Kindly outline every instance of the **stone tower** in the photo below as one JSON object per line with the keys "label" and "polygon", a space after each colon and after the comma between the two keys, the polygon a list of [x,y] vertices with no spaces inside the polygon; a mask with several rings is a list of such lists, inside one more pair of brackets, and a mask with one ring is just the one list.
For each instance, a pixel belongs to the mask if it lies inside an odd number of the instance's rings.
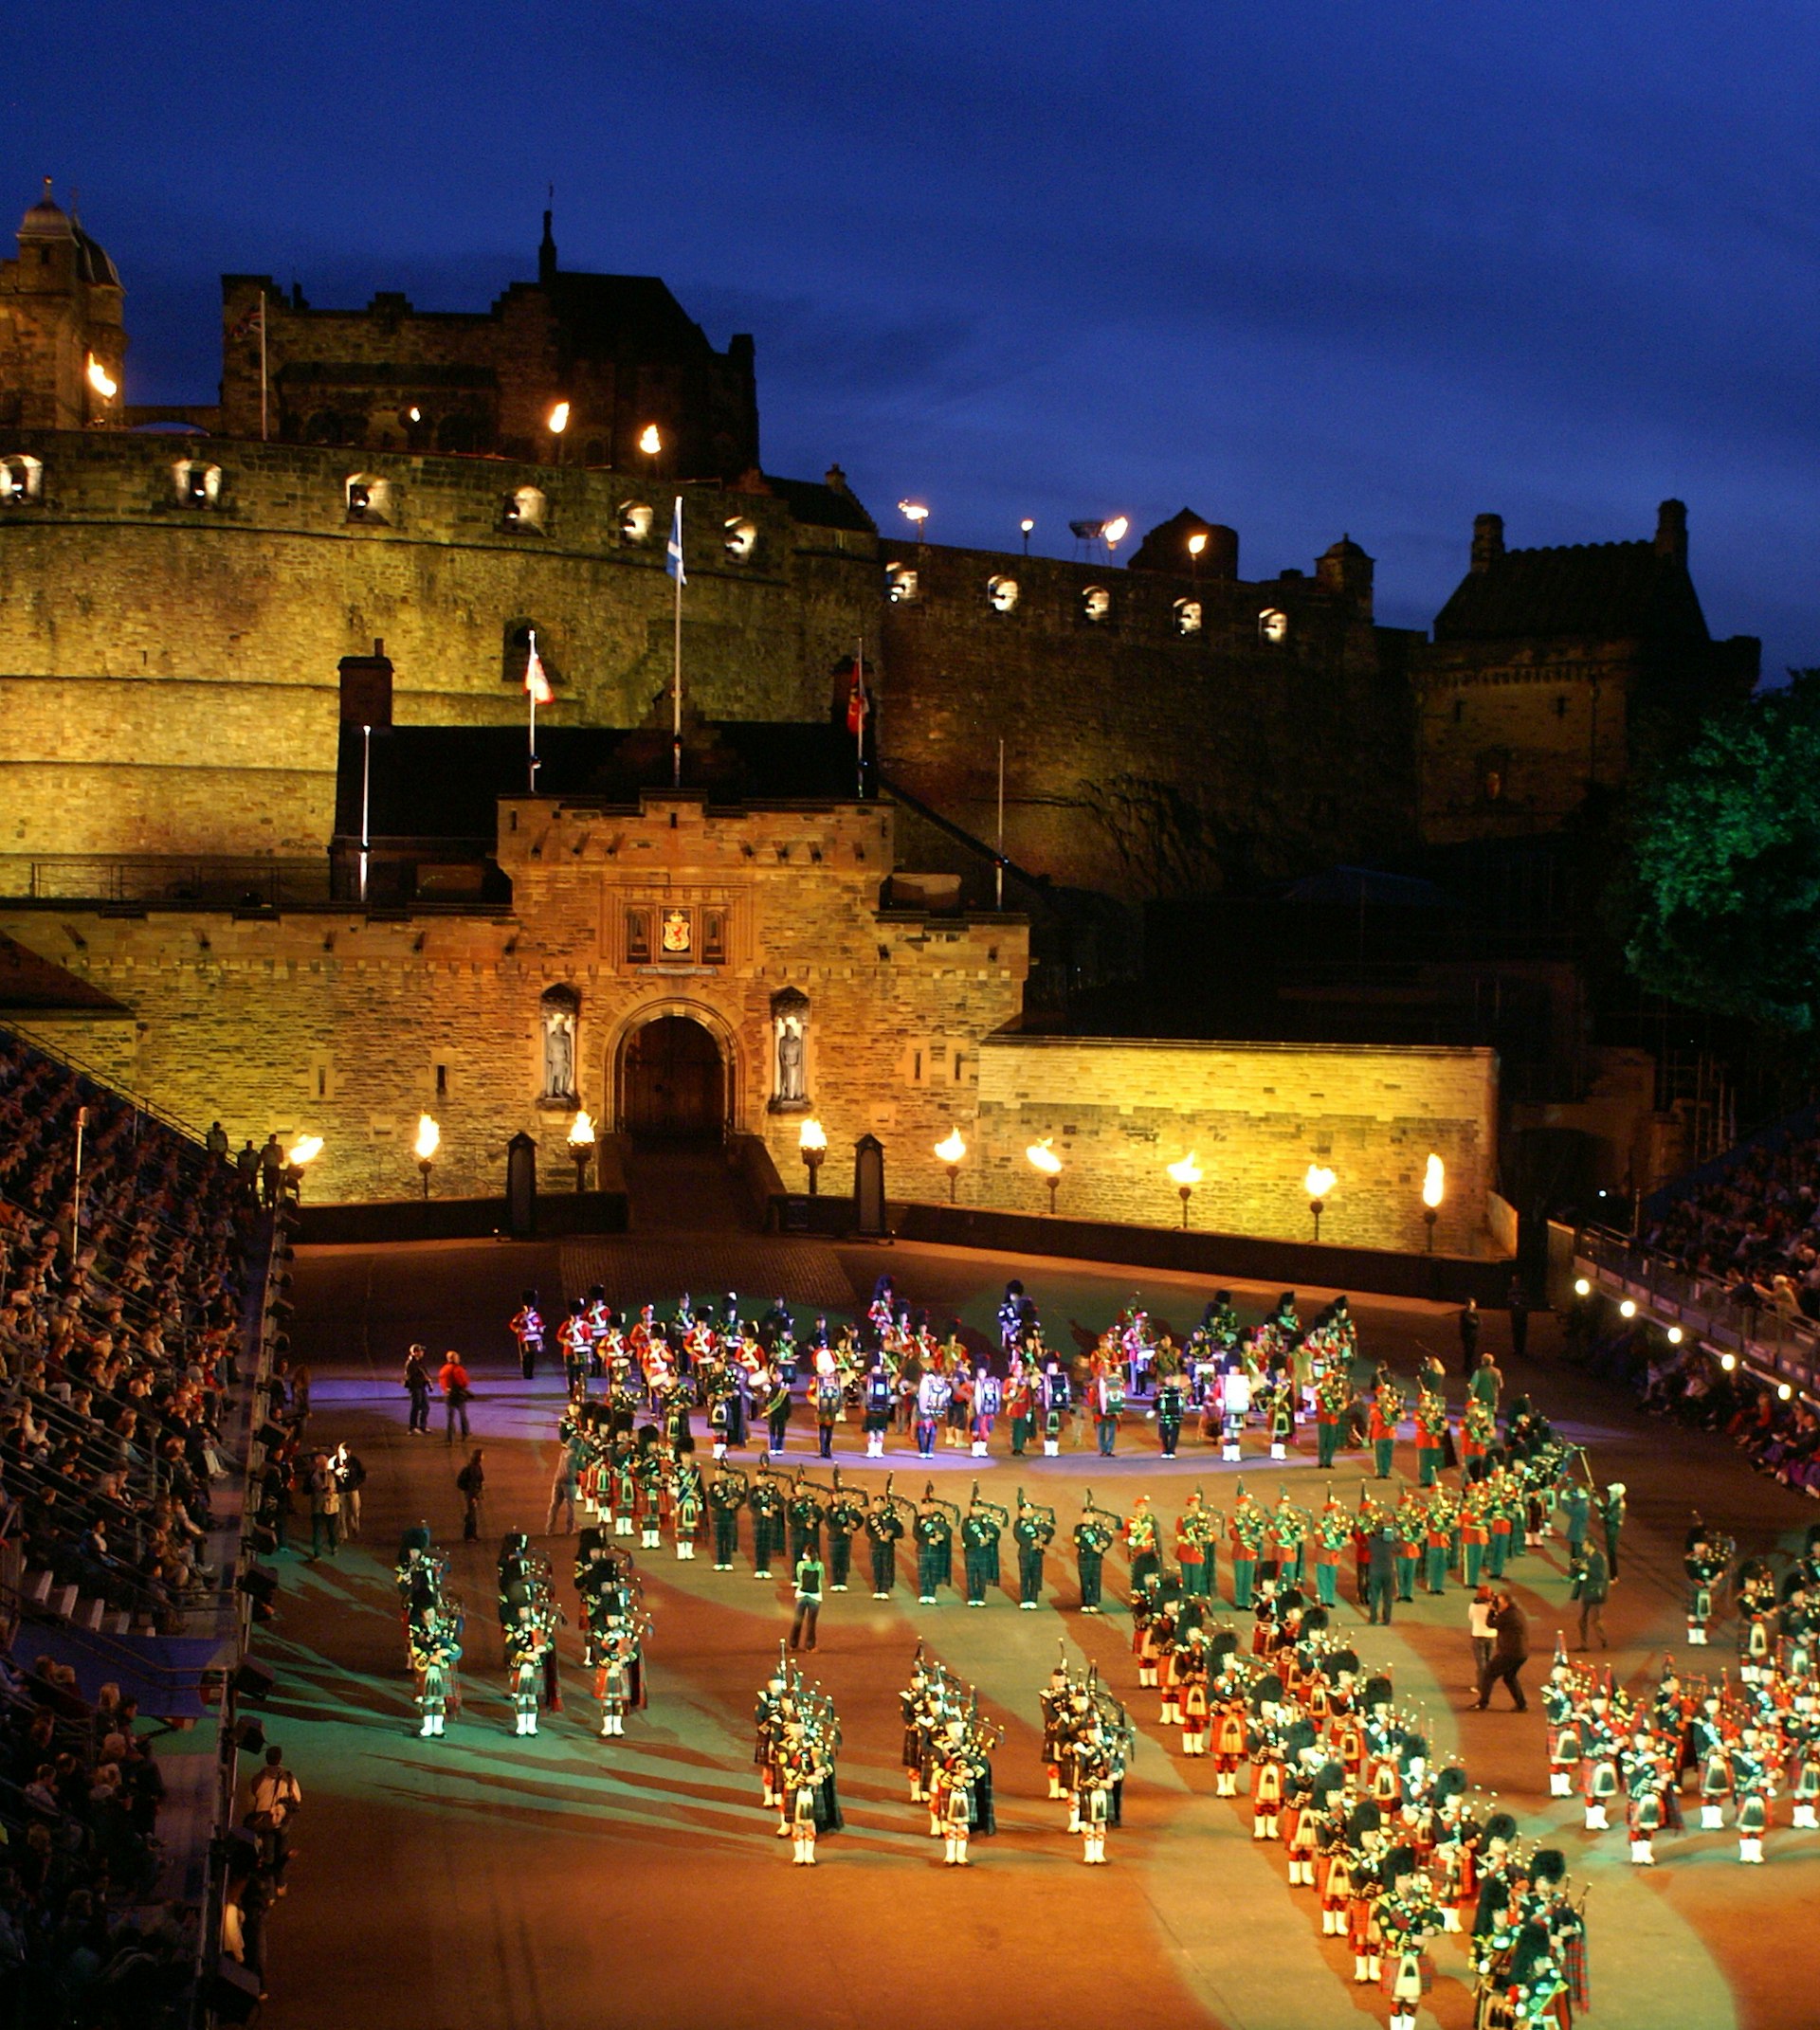
{"label": "stone tower", "polygon": [[122,322],[123,292],[118,272],[106,253],[51,196],[51,178],[46,177],[43,196],[25,214],[17,232],[18,259],[0,263],[0,426],[70,430],[118,426],[123,417],[122,377],[126,337]]}

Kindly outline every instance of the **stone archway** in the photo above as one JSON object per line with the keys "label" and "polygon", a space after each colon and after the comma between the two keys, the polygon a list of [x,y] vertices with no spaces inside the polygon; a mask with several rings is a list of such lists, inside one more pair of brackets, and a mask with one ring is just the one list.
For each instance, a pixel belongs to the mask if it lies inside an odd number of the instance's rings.
{"label": "stone archway", "polygon": [[629,1030],[619,1046],[617,1076],[617,1115],[622,1131],[641,1140],[679,1142],[719,1139],[728,1122],[728,1065],[718,1039],[705,1024],[688,1013],[665,1011]]}

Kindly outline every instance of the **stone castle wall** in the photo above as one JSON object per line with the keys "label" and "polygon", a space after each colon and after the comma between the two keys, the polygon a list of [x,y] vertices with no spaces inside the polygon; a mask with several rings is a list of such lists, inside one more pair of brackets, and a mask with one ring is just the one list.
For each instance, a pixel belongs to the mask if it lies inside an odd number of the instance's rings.
{"label": "stone castle wall", "polygon": [[1589,785],[1622,786],[1629,768],[1629,709],[1640,661],[1639,643],[1572,641],[1552,644],[1509,643],[1502,655],[1483,644],[1437,644],[1424,653],[1418,689],[1419,815],[1423,838],[1437,843],[1556,829],[1580,807]]}
{"label": "stone castle wall", "polygon": [[961,1194],[973,1203],[1039,1213],[1047,1205],[1047,1190],[1025,1152],[1046,1137],[1063,1162],[1057,1207],[1072,1216],[1167,1226],[1180,1219],[1180,1200],[1164,1166],[1192,1152],[1205,1175],[1191,1200],[1191,1223],[1206,1230],[1299,1240],[1313,1238],[1303,1174],[1317,1161],[1337,1174],[1321,1224],[1321,1239],[1341,1244],[1415,1250],[1428,1244],[1420,1193],[1429,1152],[1446,1164],[1446,1190],[1435,1240],[1441,1252],[1472,1254],[1484,1227],[1496,1160],[1497,1060],[1491,1050],[1467,1048],[1165,1042],[1002,1036],[982,1046],[975,1148],[962,1175]]}
{"label": "stone castle wall", "polygon": [[[51,1040],[199,1127],[219,1116],[234,1137],[318,1133],[326,1144],[308,1183],[312,1197],[332,1201],[409,1196],[418,1184],[410,1149],[420,1112],[434,1114],[444,1133],[434,1189],[452,1196],[502,1190],[506,1143],[520,1129],[537,1138],[545,1187],[573,1187],[566,1142],[575,1107],[542,1100],[542,995],[558,986],[578,997],[577,1097],[603,1128],[616,1123],[616,1069],[629,1035],[657,1015],[687,1014],[714,1035],[731,1070],[730,1125],[765,1137],[784,1176],[797,1182],[799,1113],[774,1112],[773,996],[792,988],[810,1002],[808,1093],[839,1175],[852,1142],[869,1131],[887,1143],[892,1190],[932,1197],[943,1182],[932,1145],[972,1115],[981,1038],[1017,1016],[1028,955],[1021,918],[955,919],[880,912],[876,899],[890,867],[890,812],[873,806],[705,817],[697,804],[649,799],[638,815],[521,802],[504,807],[500,855],[515,880],[514,913],[388,920],[322,909],[255,918],[216,912],[0,911],[0,929],[123,1002],[134,1020],[63,1019]],[[631,964],[623,944],[625,909],[643,904],[724,905],[733,916],[724,964]]]}
{"label": "stone castle wall", "polygon": [[[1013,861],[1065,882],[1140,896],[1218,888],[1234,879],[1297,873],[1408,841],[1413,806],[1412,738],[1406,665],[1409,637],[1372,625],[1367,603],[1331,595],[1310,578],[1245,583],[927,546],[887,555],[918,572],[916,595],[887,607],[881,753],[887,774],[984,840],[995,838],[998,741],[1005,740],[1007,851]],[[1014,607],[995,610],[989,588],[1007,575],[1018,586]],[[1263,638],[1259,617],[1269,610],[1285,617],[1282,641]],[[1085,597],[1097,588],[1111,598],[1104,620],[1089,619]],[[1182,602],[1200,607],[1200,627],[1182,632]]]}
{"label": "stone castle wall", "polygon": [[[394,712],[400,724],[515,724],[524,709],[519,669],[504,661],[507,628],[529,620],[558,688],[554,723],[637,725],[669,682],[673,590],[663,566],[671,494],[622,474],[171,437],[16,433],[0,444],[44,460],[45,501],[0,512],[0,853],[310,853],[325,848],[332,826],[338,660],[383,640],[395,667]],[[685,490],[684,677],[693,706],[708,718],[824,719],[839,687],[834,671],[864,631],[876,640],[879,593],[871,536],[800,527],[777,498],[691,486]],[[349,523],[345,481],[361,472],[391,482],[384,526]],[[174,466],[185,459],[221,468],[218,506],[180,506]],[[541,533],[503,527],[503,501],[519,486],[537,488],[548,505]],[[747,518],[758,532],[750,560],[736,564],[724,550],[724,524]],[[619,521],[628,501],[653,509],[648,539],[626,541]]]}
{"label": "stone castle wall", "polygon": [[[1428,1239],[1418,1194],[1429,1152],[1447,1165],[1438,1246],[1470,1254],[1483,1232],[1496,1162],[1497,1061],[1489,1050],[1130,1042],[1028,1036],[1016,1032],[1028,933],[1017,916],[953,917],[882,910],[877,901],[892,865],[892,813],[879,805],[711,813],[691,798],[647,794],[636,812],[530,798],[502,800],[497,849],[516,897],[510,912],[389,919],[327,908],[243,916],[222,912],[0,909],[0,931],[107,992],[131,1014],[60,1019],[53,1041],[198,1129],[219,1116],[234,1137],[323,1135],[310,1194],[324,1201],[409,1198],[418,1183],[410,1144],[422,1111],[442,1126],[434,1188],[451,1196],[499,1193],[511,1135],[533,1134],[546,1188],[573,1187],[566,1139],[578,1101],[603,1129],[622,1125],[626,1046],[660,1015],[686,1015],[714,1037],[729,1075],[727,1125],[763,1137],[787,1183],[801,1184],[798,1129],[810,1110],[828,1137],[830,1187],[844,1188],[850,1146],[868,1132],[883,1141],[893,1196],[940,1200],[948,1185],[933,1147],[957,1127],[970,1147],[958,1181],[964,1204],[1039,1211],[1047,1200],[1025,1149],[1047,1136],[1063,1161],[1060,1205],[1074,1215],[1171,1225],[1180,1205],[1163,1166],[1192,1151],[1205,1172],[1191,1207],[1197,1227],[1300,1240],[1311,1231],[1302,1173],[1317,1159],[1337,1172],[1322,1234],[1342,1243],[1419,1249]],[[808,1004],[807,1109],[778,1107],[774,1022],[780,994]],[[577,1013],[575,1097],[543,1097],[545,995],[572,993]],[[687,912],[695,932],[688,953],[667,957],[649,933],[668,911]]]}

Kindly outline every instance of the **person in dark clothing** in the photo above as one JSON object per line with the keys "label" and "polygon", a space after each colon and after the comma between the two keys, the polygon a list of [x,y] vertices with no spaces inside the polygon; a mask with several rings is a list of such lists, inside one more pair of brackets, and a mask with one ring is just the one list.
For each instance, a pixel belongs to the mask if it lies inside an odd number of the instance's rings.
{"label": "person in dark clothing", "polygon": [[485,1478],[482,1449],[476,1448],[467,1463],[456,1477],[456,1484],[464,1498],[464,1512],[463,1535],[464,1541],[478,1540],[482,1513]]}
{"label": "person in dark clothing", "polygon": [[1492,1658],[1482,1675],[1476,1710],[1487,1710],[1491,1688],[1501,1680],[1509,1688],[1515,1711],[1527,1711],[1527,1704],[1519,1678],[1528,1654],[1527,1619],[1508,1591],[1498,1593],[1490,1617],[1494,1643]]}
{"label": "person in dark clothing", "polygon": [[1369,1547],[1368,1581],[1369,1619],[1372,1623],[1391,1624],[1395,1589],[1395,1532],[1388,1522],[1372,1534]]}
{"label": "person in dark clothing", "polygon": [[1512,1352],[1517,1359],[1526,1358],[1529,1309],[1526,1294],[1520,1278],[1513,1278],[1507,1300]]}
{"label": "person in dark clothing", "polygon": [[1463,1370],[1469,1379],[1477,1367],[1481,1319],[1475,1297],[1468,1296],[1465,1307],[1458,1315],[1458,1330],[1463,1360]]}
{"label": "person in dark clothing", "polygon": [[1603,1607],[1610,1592],[1610,1567],[1605,1553],[1597,1543],[1587,1546],[1571,1595],[1579,1603],[1579,1649],[1588,1649],[1590,1633],[1595,1629],[1601,1648],[1609,1646],[1603,1622]]}
{"label": "person in dark clothing", "polygon": [[431,1394],[435,1385],[427,1350],[423,1345],[413,1343],[410,1349],[404,1373],[404,1385],[410,1396],[410,1413],[408,1432],[428,1436]]}

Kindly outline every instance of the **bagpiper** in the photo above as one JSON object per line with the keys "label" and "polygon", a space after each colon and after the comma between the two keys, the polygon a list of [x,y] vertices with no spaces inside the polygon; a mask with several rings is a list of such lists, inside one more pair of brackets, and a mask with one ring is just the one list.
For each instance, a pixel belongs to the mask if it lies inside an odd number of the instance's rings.
{"label": "bagpiper", "polygon": [[723,1467],[707,1486],[706,1496],[713,1534],[714,1570],[732,1571],[737,1550],[739,1510],[746,1504],[748,1490],[747,1477],[742,1471]]}
{"label": "bagpiper", "polygon": [[1017,1491],[1017,1508],[1012,1532],[1018,1549],[1020,1609],[1034,1612],[1041,1603],[1046,1551],[1054,1537],[1057,1526],[1055,1509],[1028,1501],[1021,1487]]}
{"label": "bagpiper", "polygon": [[896,1582],[896,1548],[907,1532],[902,1511],[909,1510],[914,1517],[914,1507],[902,1497],[893,1496],[890,1475],[882,1493],[874,1495],[866,1513],[864,1525],[869,1547],[874,1600],[888,1599]]}

